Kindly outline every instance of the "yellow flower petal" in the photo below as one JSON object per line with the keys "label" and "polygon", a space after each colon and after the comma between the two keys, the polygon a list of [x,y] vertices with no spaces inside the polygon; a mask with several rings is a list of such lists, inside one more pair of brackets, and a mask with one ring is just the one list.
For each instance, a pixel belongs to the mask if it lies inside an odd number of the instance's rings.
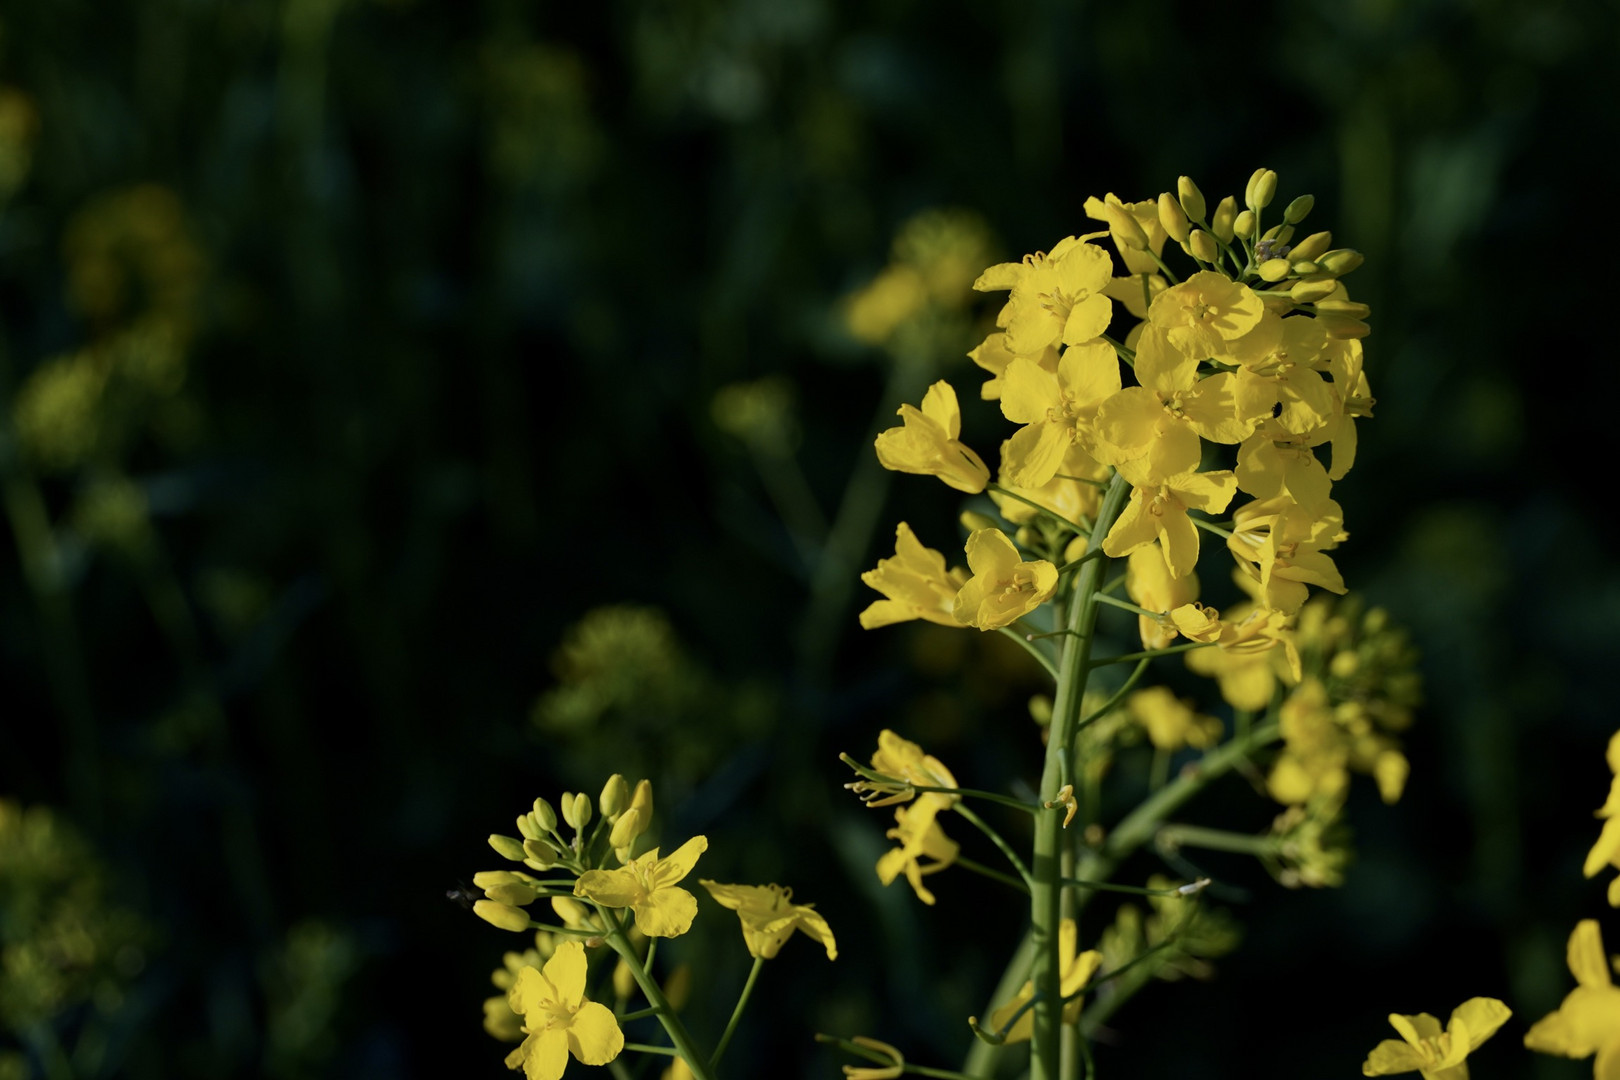
{"label": "yellow flower petal", "polygon": [[1390,1075],[1418,1070],[1426,1063],[1415,1047],[1399,1040],[1384,1040],[1370,1053],[1362,1068],[1365,1076]]}
{"label": "yellow flower petal", "polygon": [[567,1029],[568,1050],[584,1064],[595,1066],[604,1065],[614,1060],[623,1049],[624,1040],[622,1032],[612,1012],[599,1002],[585,1002],[577,1011]]}

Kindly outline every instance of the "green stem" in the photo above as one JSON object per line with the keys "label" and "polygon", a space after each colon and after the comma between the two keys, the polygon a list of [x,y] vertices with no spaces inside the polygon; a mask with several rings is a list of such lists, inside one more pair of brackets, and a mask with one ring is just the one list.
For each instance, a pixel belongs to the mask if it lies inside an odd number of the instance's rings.
{"label": "green stem", "polygon": [[1060,576],[1077,569],[1091,559],[1104,556],[1102,550],[1099,548],[1088,551],[1079,558],[1063,565],[1057,569]]}
{"label": "green stem", "polygon": [[682,1056],[678,1050],[672,1047],[663,1047],[650,1044],[626,1042],[623,1046],[624,1050],[675,1057]]}
{"label": "green stem", "polygon": [[710,1069],[716,1068],[734,1033],[752,993],[756,981],[765,961],[764,956],[756,957],[732,1014],[710,1060]]}
{"label": "green stem", "polygon": [[[1033,929],[1025,931],[1024,936],[1007,963],[1002,976],[981,1015],[988,1016],[999,1003],[1010,1000],[1028,978],[1035,951],[1035,941]],[[971,1043],[962,1070],[968,1077],[987,1078],[993,1074],[995,1061],[1001,1049],[1000,1044],[991,1044],[976,1038]]]}
{"label": "green stem", "polygon": [[[1159,254],[1155,253],[1149,248],[1147,252],[1164,273],[1172,286],[1180,283],[1179,277],[1168,267]],[[1144,292],[1147,293],[1146,277],[1148,276],[1144,274]],[[1149,297],[1149,304],[1151,304],[1151,297]]]}
{"label": "green stem", "polygon": [[1097,661],[1091,666],[1099,667],[1111,664],[1148,659],[1180,653],[1212,646],[1213,642],[1193,642],[1154,650],[1143,651],[1105,658]]}
{"label": "green stem", "polygon": [[1081,721],[1079,727],[1082,729],[1111,712],[1134,687],[1141,678],[1150,662],[1151,657],[1145,657],[1138,661],[1137,667],[1116,692],[1100,707]]}
{"label": "green stem", "polygon": [[1196,526],[1223,537],[1227,539],[1231,539],[1233,533],[1229,530],[1208,521],[1188,515],[1188,519]]}
{"label": "green stem", "polygon": [[1271,853],[1276,846],[1275,839],[1268,835],[1246,834],[1192,825],[1169,824],[1160,827],[1155,834],[1155,844],[1174,847],[1187,846],[1246,854],[1259,855]]}
{"label": "green stem", "polygon": [[635,1049],[651,1053],[677,1054],[684,1059],[696,1080],[714,1080],[708,1057],[698,1050],[683,1022],[668,1002],[659,985],[642,963],[615,910],[595,904],[609,930],[606,940],[627,965],[650,1005],[674,1045],[674,1050],[637,1044],[626,1044],[626,1049]]}
{"label": "green stem", "polygon": [[[1030,1080],[1061,1080],[1062,1007],[1061,966],[1057,946],[1062,907],[1062,857],[1066,841],[1060,814],[1035,818],[1031,891],[1031,920],[1036,949],[1031,978],[1038,1003],[1033,1011]],[[1081,567],[1070,602],[1067,624],[1076,634],[1064,639],[1049,737],[1039,791],[1053,793],[1072,781],[1070,759],[1090,667],[1090,652],[1097,611],[1097,594],[1107,560],[1094,558]],[[1103,498],[1088,543],[1088,551],[1098,549],[1123,506],[1131,486],[1116,472]]]}
{"label": "green stem", "polygon": [[1101,602],[1143,616],[1156,619],[1160,618],[1166,613],[1151,611],[1133,603],[1105,595],[1100,595],[1096,598]]}
{"label": "green stem", "polygon": [[1028,868],[1002,836],[970,809],[958,803],[954,808],[958,814],[970,822],[992,841],[1012,865],[1022,880],[1027,883],[1030,877]]}
{"label": "green stem", "polygon": [[991,868],[959,854],[954,858],[954,863],[964,869],[998,882],[1028,896],[1030,890],[1027,881]]}
{"label": "green stem", "polygon": [[1058,672],[1052,661],[1035,647],[1025,636],[1010,628],[1005,626],[997,628],[999,632],[1013,640],[1040,664],[1043,669],[1056,681],[1058,677]]}
{"label": "green stem", "polygon": [[1071,878],[1065,878],[1062,883],[1066,886],[1083,888],[1091,890],[1170,898],[1186,898],[1197,894],[1195,892],[1184,892],[1182,887],[1167,889],[1157,889],[1135,886],[1120,885],[1103,881],[1094,881]]}
{"label": "green stem", "polygon": [[1151,764],[1149,786],[1150,790],[1157,791],[1163,788],[1168,779],[1169,766],[1171,758],[1170,752],[1162,748],[1155,747]]}

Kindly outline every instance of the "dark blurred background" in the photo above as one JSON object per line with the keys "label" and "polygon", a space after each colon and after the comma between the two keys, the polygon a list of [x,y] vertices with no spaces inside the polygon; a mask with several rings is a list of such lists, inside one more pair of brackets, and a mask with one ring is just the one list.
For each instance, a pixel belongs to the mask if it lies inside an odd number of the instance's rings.
{"label": "dark blurred background", "polygon": [[[8,1077],[505,1076],[479,1009],[509,936],[446,902],[457,880],[502,864],[483,842],[538,795],[599,788],[608,771],[655,780],[666,846],[701,831],[712,840],[698,876],[789,884],[831,920],[841,958],[794,941],[767,968],[727,1069],[735,1075],[836,1075],[813,1030],[880,1036],[927,1064],[955,1068],[1019,926],[1018,903],[958,871],[934,878],[935,909],[872,877],[888,818],[847,796],[838,751],[868,756],[885,725],[922,740],[970,785],[999,788],[1035,774],[1040,745],[1024,704],[1040,680],[1000,638],[909,627],[861,633],[859,571],[890,552],[895,521],[951,552],[959,499],[934,481],[878,471],[870,436],[938,376],[958,385],[969,439],[988,457],[1007,430],[963,355],[990,327],[999,299],[970,299],[961,276],[1087,230],[1086,195],[1152,198],[1189,172],[1214,202],[1263,164],[1318,203],[1308,224],[1367,254],[1349,287],[1374,308],[1367,366],[1379,406],[1339,497],[1353,538],[1338,559],[1348,581],[1408,628],[1422,654],[1428,701],[1407,739],[1413,778],[1393,809],[1360,780],[1348,812],[1361,856],[1341,890],[1284,891],[1250,860],[1212,860],[1246,940],[1202,982],[1154,985],[1112,1019],[1097,1058],[1104,1075],[1353,1075],[1395,1011],[1440,1013],[1477,994],[1505,998],[1519,1013],[1475,1059],[1476,1075],[1576,1077],[1591,1066],[1528,1055],[1521,1034],[1570,988],[1562,947],[1577,918],[1606,915],[1601,884],[1579,877],[1610,776],[1601,752],[1616,724],[1609,667],[1620,589],[1601,512],[1614,386],[1606,241],[1580,239],[1612,207],[1592,159],[1614,145],[1620,10],[1603,0],[1306,0],[1258,4],[716,0],[549,5],[504,0],[3,0],[0,18],[0,485],[8,542],[0,575],[0,796],[15,801],[0,870],[0,923],[11,945],[60,916],[72,963],[16,962],[0,981],[0,1066]],[[706,900],[696,930],[665,955],[700,959],[691,1023],[713,1038],[748,967],[732,917]],[[1235,777],[1194,820],[1259,831],[1275,812]]]}

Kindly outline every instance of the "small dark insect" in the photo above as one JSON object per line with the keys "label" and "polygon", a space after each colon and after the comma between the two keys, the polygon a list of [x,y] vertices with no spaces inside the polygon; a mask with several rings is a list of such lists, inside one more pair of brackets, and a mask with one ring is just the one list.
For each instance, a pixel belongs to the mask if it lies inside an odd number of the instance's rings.
{"label": "small dark insect", "polygon": [[464,882],[458,882],[457,887],[447,890],[445,895],[448,900],[468,910],[472,910],[476,901],[483,898],[482,892],[472,888]]}

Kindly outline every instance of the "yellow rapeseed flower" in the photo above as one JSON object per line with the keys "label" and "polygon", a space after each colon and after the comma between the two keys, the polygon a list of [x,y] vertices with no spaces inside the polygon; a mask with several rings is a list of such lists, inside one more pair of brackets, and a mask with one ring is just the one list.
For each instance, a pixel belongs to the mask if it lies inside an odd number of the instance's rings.
{"label": "yellow rapeseed flower", "polygon": [[[1194,602],[1199,594],[1199,582],[1195,572],[1178,577],[1172,576],[1157,542],[1135,549],[1129,555],[1126,572],[1125,589],[1132,602],[1149,611],[1164,613]],[[1139,631],[1144,650],[1166,648],[1177,638],[1177,628],[1168,618],[1143,615],[1139,617]]]}
{"label": "yellow rapeseed flower", "polygon": [[570,1054],[586,1065],[602,1066],[616,1059],[624,1045],[623,1035],[612,1012],[602,1004],[584,1000],[587,966],[583,945],[573,941],[561,943],[542,969],[524,967],[508,994],[511,1010],[524,1018],[522,1030],[527,1035],[522,1044],[505,1059],[509,1069],[523,1068],[527,1080],[558,1080],[563,1074]]}
{"label": "yellow rapeseed flower", "polygon": [[1135,371],[1141,386],[1126,388],[1111,397],[1097,410],[1096,423],[1104,457],[1112,463],[1137,462],[1146,476],[1156,479],[1196,470],[1202,455],[1201,437],[1218,443],[1240,444],[1253,426],[1238,418],[1234,394],[1235,376],[1226,372],[1200,377],[1197,357],[1174,347],[1166,331],[1147,325],[1138,340]]}
{"label": "yellow rapeseed flower", "polygon": [[1377,1076],[1419,1071],[1424,1080],[1467,1080],[1466,1056],[1492,1035],[1512,1014],[1500,1000],[1476,996],[1454,1010],[1444,1031],[1436,1018],[1426,1013],[1413,1016],[1390,1014],[1389,1021],[1402,1036],[1402,1040],[1384,1040],[1372,1051],[1363,1066],[1364,1076]]}
{"label": "yellow rapeseed flower", "polygon": [[885,599],[873,602],[859,615],[862,628],[870,629],[910,620],[922,619],[949,627],[961,627],[953,614],[955,600],[961,585],[946,569],[943,554],[923,546],[905,522],[897,526],[895,557],[879,560],[876,568],[860,575],[863,583],[883,594]]}
{"label": "yellow rapeseed flower", "polygon": [[687,932],[698,909],[692,894],[676,885],[691,872],[698,858],[707,848],[707,837],[698,836],[690,839],[668,857],[660,859],[657,847],[633,859],[617,870],[592,869],[584,873],[575,883],[574,894],[610,908],[631,908],[637,929],[649,937],[675,937]]}
{"label": "yellow rapeseed flower", "polygon": [[1024,426],[1008,441],[1003,452],[1003,472],[1019,487],[1041,487],[1055,476],[1071,448],[1077,444],[1088,449],[1094,446],[1093,427],[1100,406],[1120,392],[1122,384],[1118,357],[1114,347],[1104,342],[1093,342],[1066,349],[1054,372],[1026,358],[1015,358],[1002,373],[1000,396],[1002,412],[1008,420]]}
{"label": "yellow rapeseed flower", "polygon": [[1007,331],[1006,347],[1017,356],[1032,356],[1057,343],[1071,345],[1096,339],[1106,331],[1112,316],[1112,302],[1103,293],[1112,281],[1112,263],[1105,250],[1072,235],[1055,245],[1050,253],[1029,254],[1022,262],[992,265],[973,283],[975,291],[1011,290],[1010,297],[997,318],[997,325]]}
{"label": "yellow rapeseed flower", "polygon": [[1158,539],[1172,577],[1180,577],[1192,572],[1197,562],[1199,549],[1198,530],[1186,513],[1190,508],[1216,514],[1224,511],[1236,491],[1236,482],[1231,471],[1189,472],[1155,480],[1134,470],[1132,463],[1127,463],[1118,470],[1133,484],[1131,498],[1103,542],[1103,550],[1111,557],[1121,557]]}
{"label": "yellow rapeseed flower", "polygon": [[1579,922],[1568,942],[1567,963],[1578,984],[1554,1012],[1544,1017],[1531,1027],[1524,1040],[1525,1047],[1534,1051],[1573,1058],[1595,1055],[1594,1074],[1596,1080],[1611,1080],[1620,1074],[1620,990],[1613,983],[1598,923],[1591,919]]}
{"label": "yellow rapeseed flower", "polygon": [[[936,821],[937,815],[944,808],[941,802],[942,796],[925,795],[912,804],[895,808],[896,827],[886,833],[887,838],[899,840],[901,846],[884,854],[876,864],[876,872],[882,884],[888,886],[902,873],[920,900],[929,906],[935,903],[934,895],[922,884],[922,877],[946,869],[956,858],[960,846],[947,837]],[[923,859],[932,860],[925,865]]]}
{"label": "yellow rapeseed flower", "polygon": [[1156,686],[1133,692],[1125,701],[1127,709],[1146,731],[1152,744],[1159,750],[1174,751],[1183,747],[1208,748],[1218,740],[1222,731],[1221,721],[1217,718],[1197,713],[1167,687]]}
{"label": "yellow rapeseed flower", "polygon": [[966,541],[966,554],[972,576],[955,598],[954,611],[957,621],[986,631],[1009,625],[1053,596],[1058,582],[1057,568],[1047,560],[1023,561],[1016,546],[997,528],[975,530]]}
{"label": "yellow rapeseed flower", "polygon": [[980,457],[959,440],[961,416],[956,393],[947,381],[934,382],[925,395],[921,409],[904,403],[897,412],[904,420],[903,426],[885,430],[875,439],[879,462],[887,469],[916,474],[937,476],[949,486],[969,494],[981,493],[989,482],[989,470]]}
{"label": "yellow rapeseed flower", "polygon": [[792,890],[775,884],[760,886],[724,884],[708,880],[699,880],[716,901],[739,914],[746,945],[751,956],[767,959],[774,958],[783,944],[797,929],[824,946],[829,960],[836,959],[837,951],[834,936],[825,919],[810,906],[791,903]]}
{"label": "yellow rapeseed flower", "polygon": [[1200,359],[1224,354],[1230,347],[1230,343],[1253,331],[1260,322],[1265,304],[1248,286],[1236,283],[1216,271],[1201,271],[1157,295],[1148,311],[1151,324],[1168,332],[1172,344],[1179,350]]}

